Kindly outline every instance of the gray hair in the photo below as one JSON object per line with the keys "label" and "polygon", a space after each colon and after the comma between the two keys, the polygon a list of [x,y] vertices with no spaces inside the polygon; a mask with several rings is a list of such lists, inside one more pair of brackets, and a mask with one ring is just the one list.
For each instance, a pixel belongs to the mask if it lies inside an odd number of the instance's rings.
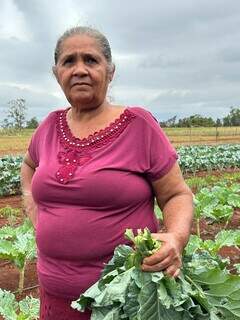
{"label": "gray hair", "polygon": [[112,69],[113,65],[112,60],[111,48],[109,42],[105,36],[100,32],[94,28],[82,26],[77,26],[79,27],[74,27],[65,31],[62,36],[58,39],[55,50],[54,55],[55,66],[57,64],[59,57],[61,53],[61,47],[65,40],[72,36],[79,35],[86,35],[90,37],[95,39],[98,43],[101,49],[102,53],[106,59],[109,69]]}

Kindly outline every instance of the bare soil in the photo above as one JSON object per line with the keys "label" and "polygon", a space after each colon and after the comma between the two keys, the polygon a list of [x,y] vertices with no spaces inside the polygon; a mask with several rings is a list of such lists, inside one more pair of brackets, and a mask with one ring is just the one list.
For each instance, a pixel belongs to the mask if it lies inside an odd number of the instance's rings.
{"label": "bare soil", "polygon": [[[223,175],[223,171],[217,170],[213,170],[209,171],[200,171],[195,173],[195,175],[194,175],[191,173],[184,174],[184,178],[192,178],[193,176],[198,177],[205,177],[210,175],[212,176],[221,177]],[[226,168],[228,169],[224,169],[224,173],[233,173],[240,172],[240,169],[234,168]]]}

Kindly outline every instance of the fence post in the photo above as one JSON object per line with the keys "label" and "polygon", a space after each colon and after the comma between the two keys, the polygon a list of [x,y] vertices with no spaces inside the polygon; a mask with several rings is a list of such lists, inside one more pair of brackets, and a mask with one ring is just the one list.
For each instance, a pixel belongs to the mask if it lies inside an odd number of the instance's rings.
{"label": "fence post", "polygon": [[218,126],[214,127],[216,128],[216,133],[215,131],[216,137],[216,145],[218,142],[218,137],[219,133],[218,130]]}

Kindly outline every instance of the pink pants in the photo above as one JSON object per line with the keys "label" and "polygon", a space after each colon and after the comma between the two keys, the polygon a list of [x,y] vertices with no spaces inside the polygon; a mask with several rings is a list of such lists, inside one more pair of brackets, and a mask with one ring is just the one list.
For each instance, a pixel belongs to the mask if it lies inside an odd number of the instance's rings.
{"label": "pink pants", "polygon": [[88,310],[83,313],[71,308],[70,303],[71,305],[71,300],[67,300],[60,298],[55,297],[46,293],[41,287],[40,290],[40,319],[38,320],[90,320],[91,314],[92,313]]}

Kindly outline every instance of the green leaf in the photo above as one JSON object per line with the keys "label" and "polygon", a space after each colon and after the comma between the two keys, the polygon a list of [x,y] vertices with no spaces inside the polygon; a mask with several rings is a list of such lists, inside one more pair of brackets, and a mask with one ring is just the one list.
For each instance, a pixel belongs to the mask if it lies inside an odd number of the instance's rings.
{"label": "green leaf", "polygon": [[154,210],[154,212],[157,218],[158,219],[162,221],[163,219],[163,214],[161,210],[158,205],[155,205]]}
{"label": "green leaf", "polygon": [[5,290],[2,290],[0,287],[0,314],[7,320],[16,320],[17,318],[17,313],[16,313],[18,306],[18,304],[15,298],[14,294],[9,291]]}
{"label": "green leaf", "polygon": [[195,252],[203,247],[203,240],[199,237],[196,235],[191,235],[188,243],[186,247],[185,248],[184,253],[185,255],[190,256],[194,254]]}
{"label": "green leaf", "polygon": [[37,319],[39,318],[40,304],[39,299],[34,298],[30,296],[27,296],[27,297],[20,301],[19,303],[19,307],[20,311],[25,317],[25,319]]}
{"label": "green leaf", "polygon": [[16,229],[9,226],[2,226],[4,227],[0,228],[0,239],[12,239],[16,237]]}

